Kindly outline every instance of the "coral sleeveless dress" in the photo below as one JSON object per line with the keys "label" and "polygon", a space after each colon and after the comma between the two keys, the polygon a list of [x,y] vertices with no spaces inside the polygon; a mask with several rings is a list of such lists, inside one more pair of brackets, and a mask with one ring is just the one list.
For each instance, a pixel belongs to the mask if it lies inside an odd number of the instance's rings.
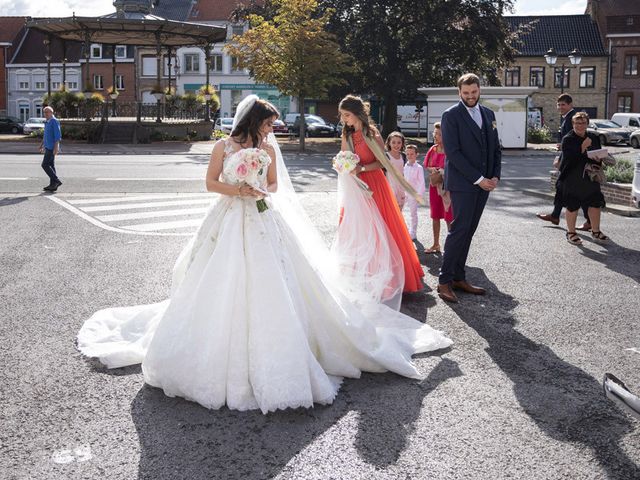
{"label": "coral sleeveless dress", "polygon": [[[360,173],[358,177],[366,183],[373,192],[373,198],[402,255],[405,274],[404,292],[415,292],[423,289],[422,278],[424,274],[404,220],[393,192],[382,170],[377,169]],[[375,161],[375,156],[364,141],[361,131],[355,131],[352,136],[355,153],[360,157],[360,163],[366,165]]]}

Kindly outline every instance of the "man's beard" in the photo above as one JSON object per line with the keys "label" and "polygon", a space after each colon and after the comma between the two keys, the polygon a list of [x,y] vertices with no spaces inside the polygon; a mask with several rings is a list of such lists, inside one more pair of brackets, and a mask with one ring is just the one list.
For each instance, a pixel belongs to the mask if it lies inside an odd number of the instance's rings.
{"label": "man's beard", "polygon": [[476,106],[479,102],[480,96],[478,96],[478,97],[474,103],[473,104],[469,104],[465,99],[461,97],[461,100],[464,104],[466,106],[469,108],[472,108]]}

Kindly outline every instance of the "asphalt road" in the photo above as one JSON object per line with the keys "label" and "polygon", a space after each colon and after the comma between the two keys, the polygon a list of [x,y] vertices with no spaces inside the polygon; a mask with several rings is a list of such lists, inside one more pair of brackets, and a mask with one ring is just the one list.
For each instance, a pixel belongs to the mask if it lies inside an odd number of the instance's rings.
{"label": "asphalt road", "polygon": [[[166,194],[188,205],[163,207],[193,209],[192,202],[208,198],[201,183],[207,157],[60,156],[58,166],[64,184],[55,198],[39,193],[43,183],[38,156],[0,155],[0,338],[0,478],[5,479],[415,479],[635,479],[640,478],[640,425],[604,398],[600,382],[605,371],[619,375],[631,389],[640,392],[640,234],[640,219],[604,214],[603,231],[613,239],[607,247],[595,244],[585,235],[583,248],[568,245],[562,228],[544,225],[533,214],[549,205],[541,198],[522,194],[522,188],[546,187],[549,157],[506,156],[501,188],[492,195],[471,249],[469,279],[488,288],[487,297],[462,296],[459,305],[446,305],[433,293],[440,257],[420,255],[427,275],[428,291],[404,298],[402,311],[447,332],[455,342],[450,349],[415,358],[424,379],[418,382],[389,374],[366,374],[359,380],[347,380],[333,405],[266,415],[256,412],[212,411],[144,385],[139,366],[110,371],[76,353],[73,340],[83,321],[99,308],[154,302],[167,297],[172,263],[188,238],[158,225],[142,233],[124,219],[118,229],[105,217],[130,213],[114,206],[135,202],[147,204]],[[329,242],[336,222],[334,182],[325,157],[291,157],[287,161],[305,208]],[[420,212],[419,249],[432,240],[425,208]],[[140,205],[134,212],[154,210]],[[177,213],[166,221],[187,216]]]}

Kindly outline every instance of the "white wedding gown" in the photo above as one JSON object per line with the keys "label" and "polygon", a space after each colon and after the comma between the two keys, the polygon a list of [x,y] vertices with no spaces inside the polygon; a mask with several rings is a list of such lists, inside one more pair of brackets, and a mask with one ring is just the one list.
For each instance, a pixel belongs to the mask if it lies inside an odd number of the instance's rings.
{"label": "white wedding gown", "polygon": [[[85,322],[78,335],[78,348],[85,355],[98,358],[108,367],[112,368],[141,363],[146,383],[163,389],[168,396],[180,396],[209,408],[260,409],[263,413],[290,407],[311,407],[313,403],[330,404],[336,396],[342,377],[359,377],[362,371],[375,372],[392,371],[411,378],[421,377],[410,359],[412,354],[444,348],[453,343],[440,332],[381,304],[357,305],[343,295],[312,258],[279,210],[267,199],[270,208],[259,214],[255,199],[222,195],[211,207],[195,235],[180,255],[174,268],[172,291],[170,299],[155,304],[100,310]],[[237,153],[227,150],[226,161]]]}

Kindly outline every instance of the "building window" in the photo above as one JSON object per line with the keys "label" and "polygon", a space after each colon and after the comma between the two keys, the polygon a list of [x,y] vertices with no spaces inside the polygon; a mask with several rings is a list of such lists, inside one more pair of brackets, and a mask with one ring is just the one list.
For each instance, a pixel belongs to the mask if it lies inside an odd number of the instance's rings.
{"label": "building window", "polygon": [[562,76],[562,68],[557,66],[554,70],[554,88],[569,88],[570,82],[570,70],[565,67],[564,78],[561,82]]}
{"label": "building window", "polygon": [[223,56],[219,54],[215,54],[211,56],[211,71],[214,72],[222,72],[223,70]]}
{"label": "building window", "polygon": [[66,82],[68,90],[77,90],[78,88],[78,82],[76,81],[68,81]]}
{"label": "building window", "polygon": [[200,60],[199,61],[200,55],[198,54],[184,54],[184,69],[185,73],[192,73],[199,72]]}
{"label": "building window", "polygon": [[618,96],[617,107],[617,111],[626,113],[627,112],[632,112],[632,94],[620,94]]}
{"label": "building window", "polygon": [[638,55],[626,55],[624,62],[624,75],[638,75]]}
{"label": "building window", "polygon": [[45,88],[45,82],[41,81],[36,81],[35,84],[35,89],[38,90],[44,90]]}
{"label": "building window", "polygon": [[94,89],[98,90],[102,90],[104,87],[103,80],[103,76],[101,75],[93,75],[93,85]]}
{"label": "building window", "polygon": [[580,67],[580,79],[579,84],[580,88],[595,88],[595,67]]}
{"label": "building window", "polygon": [[633,17],[627,17],[627,18],[626,22],[627,26],[632,26],[634,23],[634,21]]}
{"label": "building window", "polygon": [[91,57],[92,58],[102,58],[102,45],[100,44],[92,44],[90,49]]}
{"label": "building window", "polygon": [[115,57],[120,59],[127,58],[127,48],[128,47],[119,45],[115,47]]}
{"label": "building window", "polygon": [[38,117],[42,118],[43,116],[43,108],[42,104],[38,103],[34,105],[35,112],[35,116]]}
{"label": "building window", "polygon": [[520,67],[510,68],[505,70],[505,86],[520,86]]}
{"label": "building window", "polygon": [[530,77],[529,86],[544,87],[545,81],[545,67],[530,67]]}
{"label": "building window", "polygon": [[19,89],[22,90],[28,90],[29,88],[29,82],[27,81],[20,81],[19,84]]}
{"label": "building window", "polygon": [[240,24],[238,25],[232,25],[232,29],[231,31],[232,35],[242,35],[244,32],[244,25]]}
{"label": "building window", "polygon": [[57,91],[59,91],[61,87],[61,82],[57,81],[53,81],[51,84],[52,90]]}
{"label": "building window", "polygon": [[124,81],[124,76],[121,74],[117,74],[116,77],[116,87],[118,90],[122,90],[125,88]]}
{"label": "building window", "polygon": [[231,71],[234,72],[240,72],[243,70],[239,68],[239,59],[236,57],[231,57]]}

